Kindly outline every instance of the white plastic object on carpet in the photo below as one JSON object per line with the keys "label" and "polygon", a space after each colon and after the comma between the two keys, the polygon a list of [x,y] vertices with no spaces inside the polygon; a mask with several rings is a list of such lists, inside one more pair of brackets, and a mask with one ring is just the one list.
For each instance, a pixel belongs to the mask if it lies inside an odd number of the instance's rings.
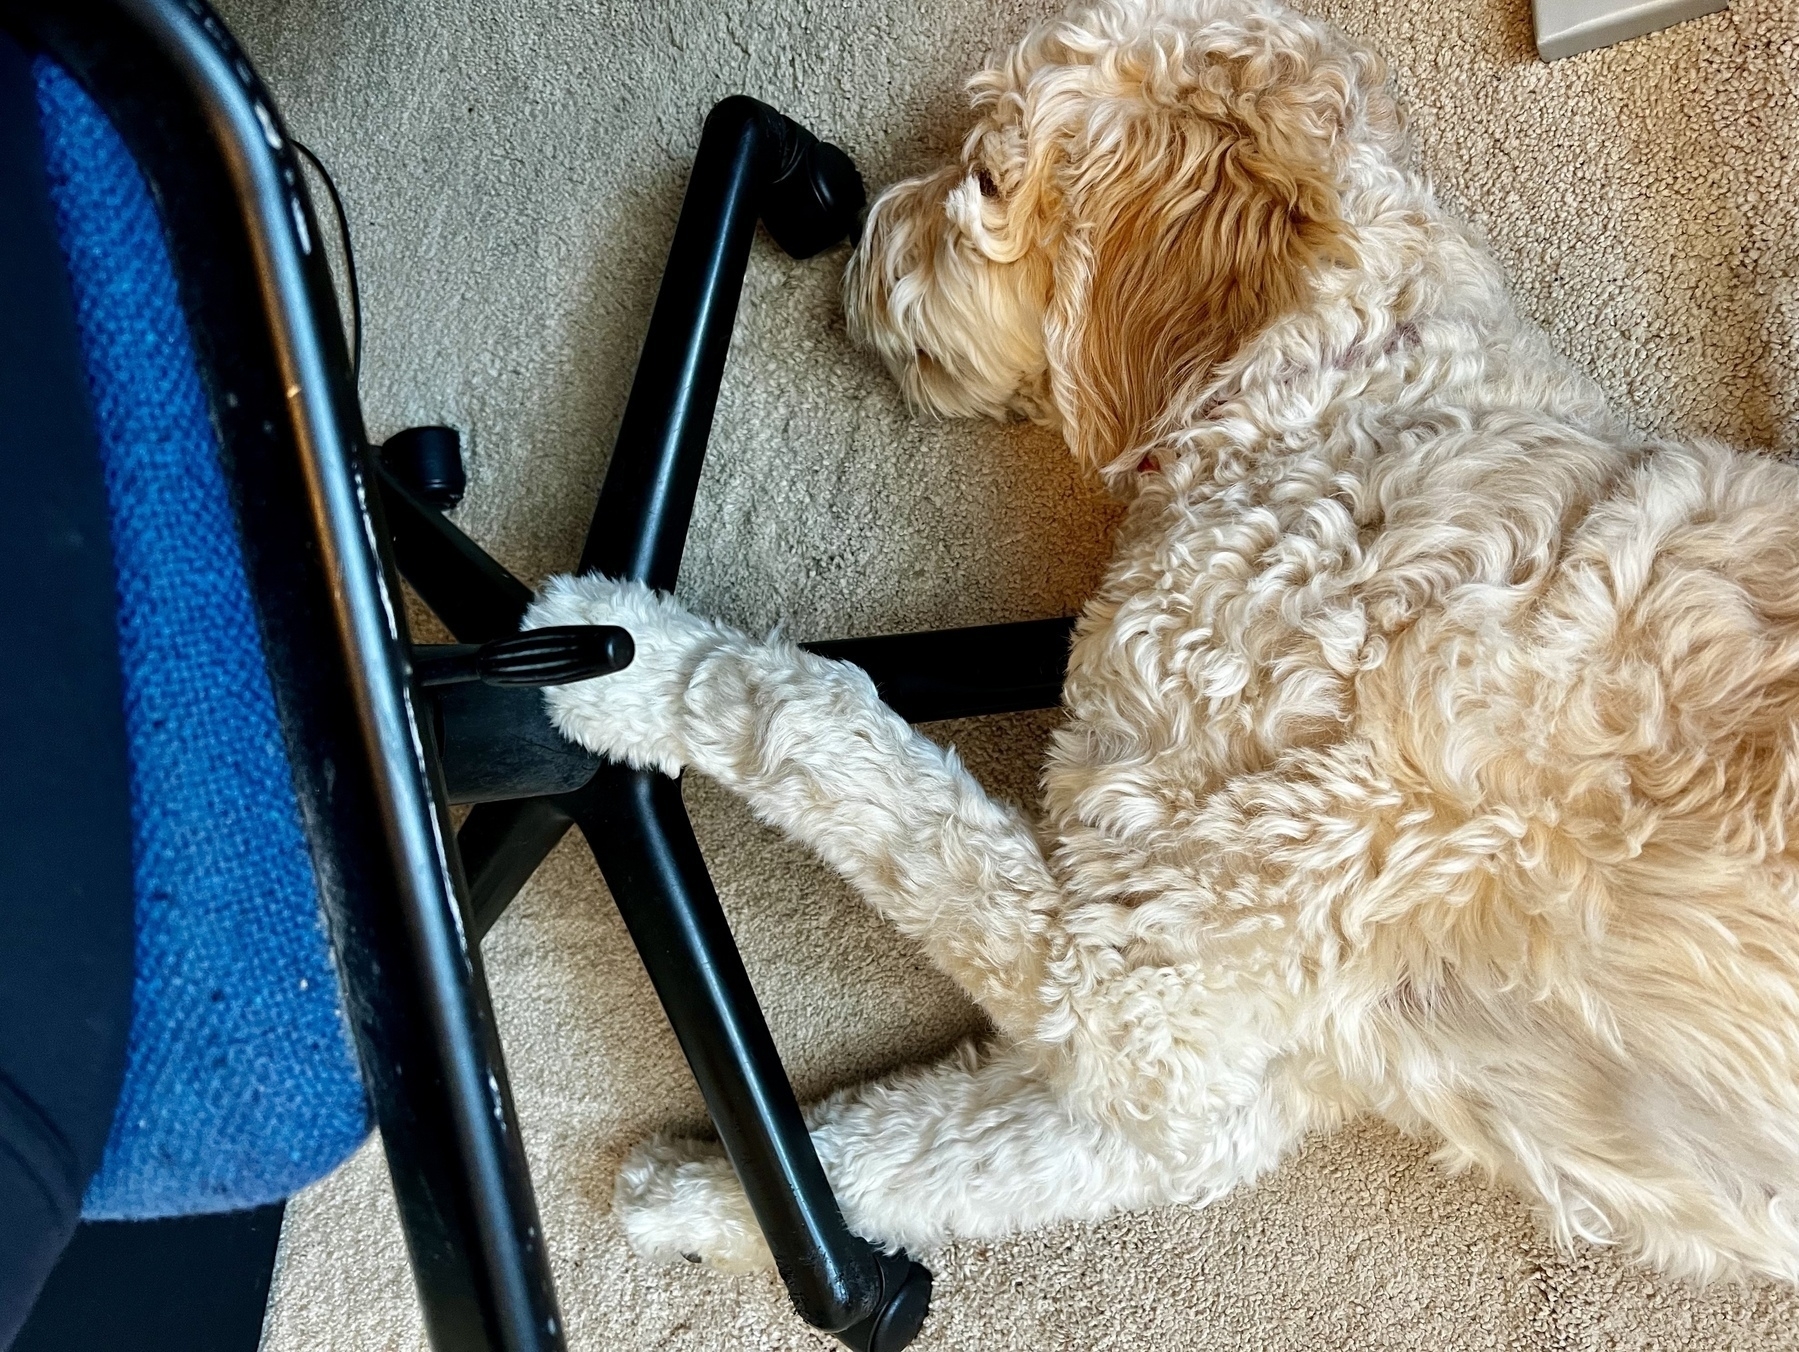
{"label": "white plastic object on carpet", "polygon": [[1537,48],[1544,62],[1556,60],[1637,37],[1728,8],[1728,0],[1533,0],[1533,16]]}

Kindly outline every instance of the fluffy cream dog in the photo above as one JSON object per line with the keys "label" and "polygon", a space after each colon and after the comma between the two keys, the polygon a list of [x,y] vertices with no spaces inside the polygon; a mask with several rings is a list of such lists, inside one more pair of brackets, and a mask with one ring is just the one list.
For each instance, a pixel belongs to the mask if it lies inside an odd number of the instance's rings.
{"label": "fluffy cream dog", "polygon": [[[1107,579],[1079,622],[1039,825],[987,797],[958,763],[883,707],[859,672],[689,616],[664,597],[590,577],[551,584],[534,621],[624,623],[640,654],[628,672],[551,695],[559,726],[589,747],[643,765],[710,774],[836,867],[987,1010],[997,1035],[947,1061],[834,1095],[811,1112],[815,1141],[853,1229],[910,1248],[1155,1204],[1210,1200],[1274,1167],[1301,1137],[1366,1112],[1440,1141],[1446,1164],[1483,1167],[1533,1199],[1560,1237],[1611,1243],[1676,1273],[1799,1276],[1799,675],[1799,470],[1721,448],[1640,439],[1513,308],[1495,265],[1412,172],[1378,63],[1327,27],[1259,0],[1118,1],[1045,25],[972,81],[976,123],[956,164],[891,189],[876,204],[845,284],[849,320],[923,409],[1046,419],[1132,502]],[[619,1212],[641,1252],[745,1267],[767,1259],[743,1196],[716,1145],[658,1140],[639,1150],[620,1177]]]}

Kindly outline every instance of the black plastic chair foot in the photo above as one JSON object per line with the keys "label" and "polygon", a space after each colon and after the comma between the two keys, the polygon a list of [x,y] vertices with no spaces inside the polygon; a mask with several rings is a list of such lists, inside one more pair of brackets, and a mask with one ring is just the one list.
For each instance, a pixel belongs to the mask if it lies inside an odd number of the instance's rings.
{"label": "black plastic chair foot", "polygon": [[909,1259],[903,1252],[893,1255],[877,1254],[883,1287],[881,1299],[867,1318],[835,1334],[839,1340],[857,1352],[895,1352],[908,1346],[918,1335],[929,1308],[933,1283],[932,1273],[922,1265]]}
{"label": "black plastic chair foot", "polygon": [[846,153],[836,145],[820,140],[797,124],[777,113],[785,133],[782,162],[775,178],[764,187],[759,213],[770,235],[783,250],[796,259],[810,258],[846,239],[857,242],[866,195],[861,176]]}
{"label": "black plastic chair foot", "polygon": [[460,503],[466,491],[466,475],[462,458],[460,433],[453,427],[429,425],[409,428],[396,434],[381,446],[380,455],[381,463],[406,488],[425,503],[441,511],[450,510]]}

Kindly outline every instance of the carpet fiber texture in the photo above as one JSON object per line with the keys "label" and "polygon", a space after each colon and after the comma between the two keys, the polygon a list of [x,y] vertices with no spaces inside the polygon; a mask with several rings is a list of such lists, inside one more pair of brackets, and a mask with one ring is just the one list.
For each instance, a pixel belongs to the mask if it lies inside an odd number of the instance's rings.
{"label": "carpet fiber texture", "polygon": [[[706,107],[739,89],[768,100],[847,147],[875,186],[932,163],[960,139],[962,80],[1045,10],[1036,0],[742,0],[732,5],[581,0],[225,0],[224,7],[293,125],[333,165],[353,216],[367,308],[366,406],[373,435],[438,420],[467,430],[471,487],[459,520],[524,578],[570,566],[605,464]],[[1490,235],[1527,310],[1645,426],[1789,453],[1799,447],[1799,14],[1787,0],[1739,0],[1733,11],[1548,67],[1534,59],[1525,0],[1307,0],[1388,56],[1426,165],[1447,201]],[[935,1253],[937,1297],[920,1349],[1281,1348],[1762,1348],[1799,1345],[1799,1295],[1763,1284],[1697,1290],[1625,1267],[1605,1251],[1556,1252],[1515,1198],[1431,1165],[1428,1147],[1370,1123],[1315,1142],[1261,1185],[1203,1210],[1172,1208]],[[680,590],[699,611],[812,637],[1027,618],[1074,610],[1102,567],[1113,511],[1051,437],[1031,428],[915,422],[882,371],[846,343],[835,290],[843,252],[796,264],[757,242]],[[592,863],[572,840],[556,853],[487,941],[486,956],[574,1349],[790,1349],[829,1345],[796,1323],[775,1280],[643,1266],[627,1251],[608,1209],[621,1154],[649,1131],[703,1127],[700,1100]],[[979,1028],[976,1013],[824,870],[703,781],[687,788],[698,831],[781,1048],[803,1096],[932,1054]],[[265,1345],[269,1352],[407,1352],[425,1346],[378,1150],[368,1150],[291,1205]],[[938,729],[999,792],[1029,800],[1051,715],[982,720]]]}

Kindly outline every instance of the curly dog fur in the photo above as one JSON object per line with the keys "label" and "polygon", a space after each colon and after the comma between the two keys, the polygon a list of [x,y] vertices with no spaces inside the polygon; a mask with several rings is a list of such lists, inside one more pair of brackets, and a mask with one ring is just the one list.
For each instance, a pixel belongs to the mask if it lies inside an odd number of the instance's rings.
{"label": "curly dog fur", "polygon": [[[669,599],[594,577],[552,582],[532,622],[618,622],[635,634],[640,658],[626,673],[551,693],[557,724],[588,747],[643,765],[712,775],[839,870],[987,1010],[996,1034],[944,1061],[833,1095],[809,1114],[817,1147],[853,1228],[885,1244],[919,1247],[1154,1204],[1208,1201],[1274,1167],[1301,1137],[1368,1112],[1440,1141],[1447,1165],[1481,1167],[1535,1201],[1559,1237],[1614,1244],[1670,1272],[1799,1277],[1799,747],[1799,470],[1713,445],[1644,440],[1515,311],[1494,263],[1413,172],[1379,62],[1328,27],[1261,0],[1114,0],[1044,25],[972,81],[975,124],[956,164],[892,188],[876,203],[844,284],[851,331],[883,358],[922,410],[1044,419],[1131,504],[1106,580],[1079,620],[1039,824],[988,798],[954,758],[886,711],[860,672],[687,615]],[[658,1139],[628,1161],[618,1209],[640,1252],[744,1268],[768,1261],[753,1219],[717,1145]]]}

